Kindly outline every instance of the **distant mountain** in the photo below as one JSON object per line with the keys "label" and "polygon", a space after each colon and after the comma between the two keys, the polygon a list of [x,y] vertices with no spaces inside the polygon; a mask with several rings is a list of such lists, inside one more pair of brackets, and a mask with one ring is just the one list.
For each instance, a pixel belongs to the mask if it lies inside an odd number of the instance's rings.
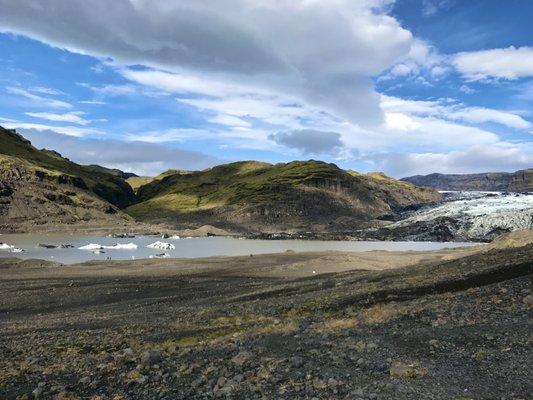
{"label": "distant mountain", "polygon": [[418,175],[400,179],[418,186],[429,187],[440,190],[475,191],[498,191],[521,192],[533,192],[533,169],[526,169],[510,173],[501,172],[497,173],[459,174],[440,174],[436,173],[424,176]]}
{"label": "distant mountain", "polygon": [[122,179],[126,180],[133,177],[139,177],[135,173],[131,173],[122,171],[118,169],[114,169],[108,168],[98,165],[91,164],[93,165],[90,165],[84,166],[89,170],[107,173],[118,177]]}
{"label": "distant mountain", "polygon": [[30,142],[14,131],[0,127],[0,230],[21,230],[35,228],[40,225],[83,224],[93,224],[120,223],[131,219],[118,210],[134,203],[136,199],[131,187],[115,172],[109,172],[106,168],[95,166],[82,166],[72,162],[53,150],[39,150],[32,146]]}
{"label": "distant mountain", "polygon": [[191,173],[191,171],[183,170],[170,169],[154,177],[140,176],[133,174],[129,177],[125,178],[127,183],[131,186],[133,190],[137,193],[137,191],[140,187],[149,183],[156,180],[160,180],[167,176],[177,174],[186,174]]}
{"label": "distant mountain", "polygon": [[143,221],[171,223],[176,226],[183,226],[218,223],[230,228],[254,230],[288,230],[302,228],[311,229],[358,228],[376,224],[379,219],[404,207],[439,201],[440,195],[432,189],[420,188],[406,182],[397,181],[382,174],[360,174],[353,171],[345,171],[333,164],[312,160],[275,164],[252,161],[245,161],[222,165],[204,171],[170,172],[137,188],[139,203],[128,207],[126,211],[134,217]]}

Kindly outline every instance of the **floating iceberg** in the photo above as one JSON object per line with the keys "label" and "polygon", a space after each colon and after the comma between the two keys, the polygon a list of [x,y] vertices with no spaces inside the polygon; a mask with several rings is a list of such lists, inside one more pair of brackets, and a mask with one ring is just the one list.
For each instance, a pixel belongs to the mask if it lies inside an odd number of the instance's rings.
{"label": "floating iceberg", "polygon": [[176,240],[180,239],[180,236],[178,235],[173,235],[172,237],[171,235],[169,239]]}
{"label": "floating iceberg", "polygon": [[20,248],[16,248],[15,246],[7,244],[8,243],[1,243],[0,241],[0,250],[6,250],[10,252],[16,253],[20,253],[24,252],[24,250]]}
{"label": "floating iceberg", "polygon": [[138,248],[138,247],[135,243],[131,243],[123,244],[118,243],[114,245],[109,246],[91,243],[87,245],[79,247],[78,249],[83,250],[88,250],[92,251],[96,250],[111,249],[134,250]]}
{"label": "floating iceberg", "polygon": [[165,250],[170,250],[175,249],[175,246],[171,244],[166,242],[157,241],[153,243],[146,246],[149,248]]}
{"label": "floating iceberg", "polygon": [[83,246],[82,246],[77,249],[82,250],[88,250],[92,251],[95,250],[99,250],[103,249],[103,246],[99,244],[90,243],[90,244]]}
{"label": "floating iceberg", "polygon": [[134,250],[138,248],[138,245],[134,243],[121,244],[117,243],[117,244],[110,246],[103,246],[104,249],[117,249],[130,250]]}

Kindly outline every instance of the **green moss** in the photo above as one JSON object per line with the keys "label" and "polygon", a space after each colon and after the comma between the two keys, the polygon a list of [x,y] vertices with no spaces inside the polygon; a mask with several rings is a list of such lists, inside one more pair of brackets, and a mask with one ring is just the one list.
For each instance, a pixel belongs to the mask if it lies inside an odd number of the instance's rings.
{"label": "green moss", "polygon": [[[281,203],[287,205],[293,202],[297,202],[315,192],[327,193],[332,198],[338,199],[339,195],[332,194],[339,189],[351,190],[351,194],[344,197],[342,201],[351,201],[350,196],[361,196],[362,202],[372,202],[372,196],[379,196],[381,190],[383,198],[398,189],[407,189],[414,192],[416,188],[409,184],[397,181],[382,174],[359,174],[354,171],[345,171],[332,164],[313,160],[274,164],[252,161],[237,162],[218,166],[202,171],[169,174],[139,187],[137,193],[141,202],[127,209],[128,214],[143,220],[157,215],[163,219],[180,215],[206,211],[221,207],[236,208],[254,206],[269,206]],[[356,205],[360,200],[353,200]]]}

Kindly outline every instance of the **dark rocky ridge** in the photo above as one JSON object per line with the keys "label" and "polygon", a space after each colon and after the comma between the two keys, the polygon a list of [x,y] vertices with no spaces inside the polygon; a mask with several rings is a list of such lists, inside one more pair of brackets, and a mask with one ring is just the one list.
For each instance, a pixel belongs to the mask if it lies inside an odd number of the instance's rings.
{"label": "dark rocky ridge", "polygon": [[442,174],[436,173],[423,176],[424,175],[418,175],[400,179],[418,186],[429,187],[439,190],[470,191],[492,191],[515,192],[533,192],[533,169],[526,169],[510,173],[501,172],[497,173],[461,174]]}

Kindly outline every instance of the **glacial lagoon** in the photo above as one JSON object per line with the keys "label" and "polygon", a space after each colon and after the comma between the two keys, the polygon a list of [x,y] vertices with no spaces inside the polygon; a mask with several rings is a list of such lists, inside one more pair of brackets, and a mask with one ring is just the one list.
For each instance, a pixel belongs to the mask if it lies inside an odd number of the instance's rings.
{"label": "glacial lagoon", "polygon": [[[41,259],[70,264],[94,260],[123,260],[157,258],[192,258],[218,256],[241,256],[255,254],[281,253],[290,250],[298,252],[323,251],[345,251],[358,252],[378,250],[395,251],[427,251],[478,245],[480,243],[446,242],[408,242],[376,241],[321,241],[299,240],[253,240],[228,237],[169,238],[150,235],[143,235],[130,238],[116,238],[105,236],[85,236],[50,234],[0,234],[0,242],[6,244],[5,248],[0,250],[0,257],[16,257],[24,259]],[[171,246],[161,246],[147,247],[157,242],[167,243]],[[24,250],[19,253],[16,249]]]}

